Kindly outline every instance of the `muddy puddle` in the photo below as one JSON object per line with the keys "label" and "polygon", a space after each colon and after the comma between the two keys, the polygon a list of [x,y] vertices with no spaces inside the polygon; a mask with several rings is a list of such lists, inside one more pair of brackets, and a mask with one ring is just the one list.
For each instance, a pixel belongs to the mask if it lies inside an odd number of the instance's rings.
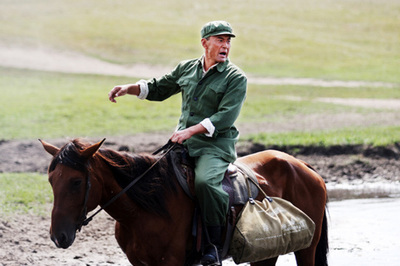
{"label": "muddy puddle", "polygon": [[350,199],[380,198],[400,198],[400,182],[384,182],[370,183],[359,181],[360,182],[346,183],[341,184],[335,183],[330,183],[326,184],[327,188],[330,201],[334,201]]}

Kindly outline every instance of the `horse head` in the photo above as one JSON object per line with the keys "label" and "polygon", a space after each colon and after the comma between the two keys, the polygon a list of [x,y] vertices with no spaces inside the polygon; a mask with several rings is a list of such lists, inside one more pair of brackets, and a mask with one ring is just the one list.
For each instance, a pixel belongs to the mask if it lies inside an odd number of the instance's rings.
{"label": "horse head", "polygon": [[99,184],[96,180],[90,179],[90,169],[89,165],[91,160],[102,144],[104,140],[92,145],[83,144],[78,140],[73,141],[60,148],[41,140],[43,147],[53,158],[48,169],[49,181],[53,191],[54,200],[51,221],[50,234],[52,240],[58,248],[67,248],[72,245],[75,239],[76,231],[80,229],[88,211],[92,210],[97,206],[100,199],[100,193],[95,193],[99,188]]}

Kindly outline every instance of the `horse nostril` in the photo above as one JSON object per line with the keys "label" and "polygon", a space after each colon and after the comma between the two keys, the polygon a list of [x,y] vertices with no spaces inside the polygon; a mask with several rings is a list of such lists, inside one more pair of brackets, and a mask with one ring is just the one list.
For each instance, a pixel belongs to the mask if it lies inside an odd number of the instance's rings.
{"label": "horse nostril", "polygon": [[67,237],[65,233],[64,232],[62,233],[61,234],[58,240],[58,241],[60,244],[61,245],[65,244],[67,241]]}
{"label": "horse nostril", "polygon": [[56,247],[60,248],[64,248],[64,249],[69,247],[70,246],[69,241],[69,239],[66,233],[64,231],[57,236],[52,235],[51,238],[51,240],[55,243]]}

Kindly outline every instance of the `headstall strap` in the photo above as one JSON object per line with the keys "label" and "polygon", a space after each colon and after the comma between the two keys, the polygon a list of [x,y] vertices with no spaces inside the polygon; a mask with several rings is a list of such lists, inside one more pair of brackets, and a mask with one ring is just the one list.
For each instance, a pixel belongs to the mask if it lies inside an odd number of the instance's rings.
{"label": "headstall strap", "polygon": [[80,215],[79,224],[77,224],[77,230],[80,231],[83,225],[87,225],[87,223],[85,223],[87,216],[87,203],[89,198],[89,194],[91,186],[90,177],[89,173],[87,173],[86,184],[86,189],[84,201],[83,207]]}

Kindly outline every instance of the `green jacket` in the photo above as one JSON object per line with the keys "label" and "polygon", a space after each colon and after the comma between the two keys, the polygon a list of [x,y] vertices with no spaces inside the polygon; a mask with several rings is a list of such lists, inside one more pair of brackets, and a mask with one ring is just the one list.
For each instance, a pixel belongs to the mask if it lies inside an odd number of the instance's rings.
{"label": "green jacket", "polygon": [[197,124],[206,118],[210,119],[215,128],[215,131],[212,137],[208,137],[203,134],[196,135],[184,142],[189,151],[190,156],[195,157],[207,153],[215,154],[219,155],[227,161],[232,162],[236,159],[236,154],[235,145],[238,139],[239,133],[234,124],[235,121],[238,117],[246,95],[247,83],[247,79],[244,73],[236,66],[228,61],[220,63],[212,69],[202,78],[203,73],[202,64],[200,59],[194,59],[181,62],[172,72],[160,78],[152,80],[148,82],[149,93],[146,99],[153,101],[162,101],[175,94],[182,92],[182,100],[181,115],[178,125],[178,131]]}

